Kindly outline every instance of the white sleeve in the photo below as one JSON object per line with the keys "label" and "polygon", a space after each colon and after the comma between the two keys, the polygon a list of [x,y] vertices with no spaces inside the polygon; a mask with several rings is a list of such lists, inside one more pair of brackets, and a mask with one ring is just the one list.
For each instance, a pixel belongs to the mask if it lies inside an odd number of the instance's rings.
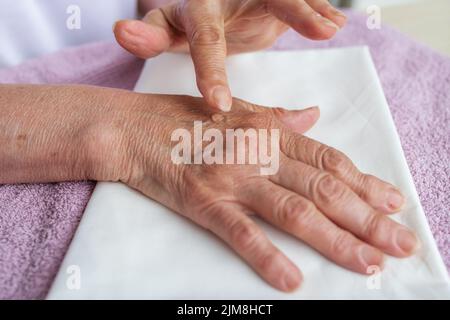
{"label": "white sleeve", "polygon": [[27,59],[55,51],[68,46],[74,46],[89,42],[104,40],[109,40],[113,41],[112,26],[119,19],[133,18],[137,16],[137,0],[50,0],[0,0],[0,38],[2,42],[0,53],[0,68],[17,64]]}

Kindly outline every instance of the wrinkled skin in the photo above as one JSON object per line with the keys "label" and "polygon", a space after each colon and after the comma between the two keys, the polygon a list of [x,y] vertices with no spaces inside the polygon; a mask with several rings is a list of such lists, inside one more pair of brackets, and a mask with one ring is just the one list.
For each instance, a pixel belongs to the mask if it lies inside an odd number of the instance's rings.
{"label": "wrinkled skin", "polygon": [[[198,87],[206,101],[190,97],[168,96],[140,97],[133,111],[122,116],[128,121],[116,120],[120,135],[113,134],[134,157],[117,156],[115,161],[120,169],[115,176],[107,175],[99,179],[122,181],[188,218],[217,235],[242,257],[258,274],[274,287],[284,291],[292,291],[301,284],[302,276],[298,268],[281,252],[276,248],[249,216],[255,214],[269,223],[303,241],[337,264],[357,272],[366,273],[369,266],[382,266],[384,253],[399,257],[410,256],[418,247],[418,240],[411,231],[389,219],[386,215],[400,210],[405,200],[395,187],[374,177],[359,172],[348,158],[340,152],[305,137],[302,133],[312,126],[319,116],[317,108],[294,112],[281,109],[269,109],[232,98],[226,77],[225,58],[230,54],[259,50],[271,46],[278,37],[290,27],[306,37],[315,40],[329,39],[346,23],[346,17],[324,0],[184,0],[148,12],[142,21],[119,21],[114,28],[116,39],[127,50],[140,58],[152,58],[165,51],[190,52],[194,63]],[[191,129],[194,120],[206,121],[205,128],[216,128],[223,132],[232,128],[281,129],[281,159],[279,172],[272,176],[260,176],[259,165],[175,165],[170,160],[170,133],[179,128]],[[223,114],[220,121],[211,121],[211,117],[216,110],[231,111]],[[147,130],[151,132],[150,143],[147,135],[141,134]]]}
{"label": "wrinkled skin", "polygon": [[[294,290],[303,280],[299,270],[281,251],[277,249],[249,216],[255,214],[269,223],[303,241],[337,264],[360,273],[366,273],[369,266],[383,266],[383,253],[399,257],[407,257],[417,249],[418,241],[412,232],[388,218],[386,214],[397,212],[404,205],[404,199],[393,186],[372,176],[362,174],[343,153],[301,135],[319,118],[318,108],[311,108],[304,111],[290,111],[266,108],[235,99],[231,112],[222,114],[218,121],[210,121],[214,113],[201,99],[183,96],[154,96],[144,95],[139,98],[132,109],[123,109],[108,127],[118,128],[108,139],[104,149],[105,159],[99,167],[104,168],[104,164],[113,159],[115,168],[120,168],[113,177],[107,169],[98,179],[122,181],[214,233],[223,240],[234,250],[263,278],[274,287],[284,291]],[[204,120],[204,129],[216,128],[225,133],[225,129],[244,128],[276,128],[280,130],[280,143],[281,157],[279,170],[274,176],[261,176],[258,165],[202,165],[173,164],[170,159],[170,151],[174,144],[170,140],[171,133],[178,128],[192,129],[194,120]],[[111,158],[111,149],[128,151]],[[99,127],[98,133],[103,136],[106,128]],[[97,152],[103,150],[96,144]]]}
{"label": "wrinkled skin", "polygon": [[226,77],[225,62],[226,55],[259,50],[271,46],[281,34],[291,27],[305,37],[316,40],[330,39],[345,23],[347,18],[325,0],[184,0],[149,11],[142,21],[124,20],[116,23],[114,30],[117,41],[126,49],[138,57],[149,58],[166,51],[190,52],[195,66],[199,90],[211,107],[227,111],[232,107],[232,97]]}
{"label": "wrinkled skin", "polygon": [[[216,113],[200,98],[185,96],[141,94],[115,89],[70,85],[0,85],[0,177],[0,184],[68,181],[89,179],[99,181],[120,181],[168,207],[214,233],[229,245],[264,279],[274,287],[284,291],[291,291],[300,285],[302,276],[298,268],[281,252],[271,242],[249,216],[255,214],[274,226],[296,237],[339,265],[357,272],[366,273],[368,267],[375,265],[382,267],[384,253],[405,258],[416,251],[420,243],[411,231],[391,220],[386,215],[400,210],[406,200],[393,186],[374,177],[360,173],[348,158],[340,152],[301,135],[319,118],[319,109],[314,107],[300,111],[267,108],[234,99],[232,111]],[[258,164],[212,165],[204,164],[174,164],[170,154],[176,142],[170,141],[174,130],[182,128],[192,130],[194,121],[204,121],[204,130],[214,127],[223,133],[226,129],[279,129],[280,163],[278,172],[270,176],[261,176]]]}
{"label": "wrinkled skin", "polygon": [[[382,267],[384,254],[405,258],[417,250],[419,242],[414,233],[385,216],[400,210],[405,200],[395,187],[374,177],[361,173],[343,153],[301,135],[320,117],[317,107],[298,112],[265,108],[232,98],[227,82],[224,61],[227,54],[258,50],[270,46],[289,26],[306,37],[317,40],[331,38],[345,23],[345,17],[323,0],[184,0],[149,12],[142,21],[119,21],[114,30],[118,42],[135,55],[145,58],[153,57],[165,51],[191,52],[196,70],[198,86],[205,99],[184,96],[139,94],[119,90],[84,86],[0,85],[0,183],[49,182],[90,179],[100,181],[121,181],[214,233],[225,242],[265,280],[279,290],[292,291],[302,283],[301,272],[267,237],[249,216],[256,215],[309,245],[338,265],[363,274],[373,265]],[[280,170],[272,176],[261,176],[260,165],[176,165],[171,160],[171,132],[180,128],[191,130],[195,120],[203,120],[206,128],[215,128],[223,132],[227,129],[280,129]],[[229,111],[212,121],[213,116],[218,110]]]}

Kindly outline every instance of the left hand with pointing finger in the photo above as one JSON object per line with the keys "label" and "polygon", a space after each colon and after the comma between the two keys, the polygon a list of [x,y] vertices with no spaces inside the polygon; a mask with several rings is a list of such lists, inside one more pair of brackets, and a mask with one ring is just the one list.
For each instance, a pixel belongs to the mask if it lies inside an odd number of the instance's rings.
{"label": "left hand with pointing finger", "polygon": [[209,106],[225,111],[230,111],[232,103],[232,97],[227,80],[225,65],[225,59],[228,54],[232,54],[259,50],[271,46],[277,38],[290,27],[306,37],[315,40],[330,39],[346,23],[346,17],[325,0],[182,0],[161,8],[152,10],[144,17],[143,21],[123,20],[116,23],[114,30],[116,38],[120,45],[133,54],[142,58],[154,57],[165,51],[186,52],[190,51],[196,71],[198,87]]}

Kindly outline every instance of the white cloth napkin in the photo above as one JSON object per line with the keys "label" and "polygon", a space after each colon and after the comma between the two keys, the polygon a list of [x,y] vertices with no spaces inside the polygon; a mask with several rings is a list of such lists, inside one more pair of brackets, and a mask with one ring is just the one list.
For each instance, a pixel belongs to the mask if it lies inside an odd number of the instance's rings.
{"label": "white cloth napkin", "polygon": [[[98,184],[48,297],[52,299],[63,298],[143,298],[272,299],[349,298],[353,299],[406,298],[450,298],[448,274],[438,252],[414,187],[389,110],[368,49],[364,47],[342,49],[253,53],[228,58],[227,67],[233,95],[263,105],[293,108],[320,105],[322,116],[315,128],[307,135],[344,151],[362,171],[373,174],[400,187],[407,197],[407,207],[395,219],[415,230],[422,241],[422,249],[415,256],[405,259],[387,258],[385,271],[367,277],[344,269],[329,261],[303,243],[258,220],[269,236],[303,271],[305,280],[302,287],[294,293],[288,294],[277,291],[263,281],[227,247],[212,235],[185,219],[121,184],[107,183]],[[166,54],[147,62],[136,87],[138,92],[166,93],[198,95],[193,68],[189,56]],[[79,275],[79,288],[73,285],[73,277]]]}

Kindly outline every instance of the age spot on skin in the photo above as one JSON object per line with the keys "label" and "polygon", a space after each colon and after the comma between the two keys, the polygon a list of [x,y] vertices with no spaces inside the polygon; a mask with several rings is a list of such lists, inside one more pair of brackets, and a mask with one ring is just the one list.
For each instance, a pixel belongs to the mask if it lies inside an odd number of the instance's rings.
{"label": "age spot on skin", "polygon": [[21,134],[17,135],[17,136],[15,140],[15,143],[18,148],[23,148],[25,146],[27,138],[27,135],[25,134]]}

